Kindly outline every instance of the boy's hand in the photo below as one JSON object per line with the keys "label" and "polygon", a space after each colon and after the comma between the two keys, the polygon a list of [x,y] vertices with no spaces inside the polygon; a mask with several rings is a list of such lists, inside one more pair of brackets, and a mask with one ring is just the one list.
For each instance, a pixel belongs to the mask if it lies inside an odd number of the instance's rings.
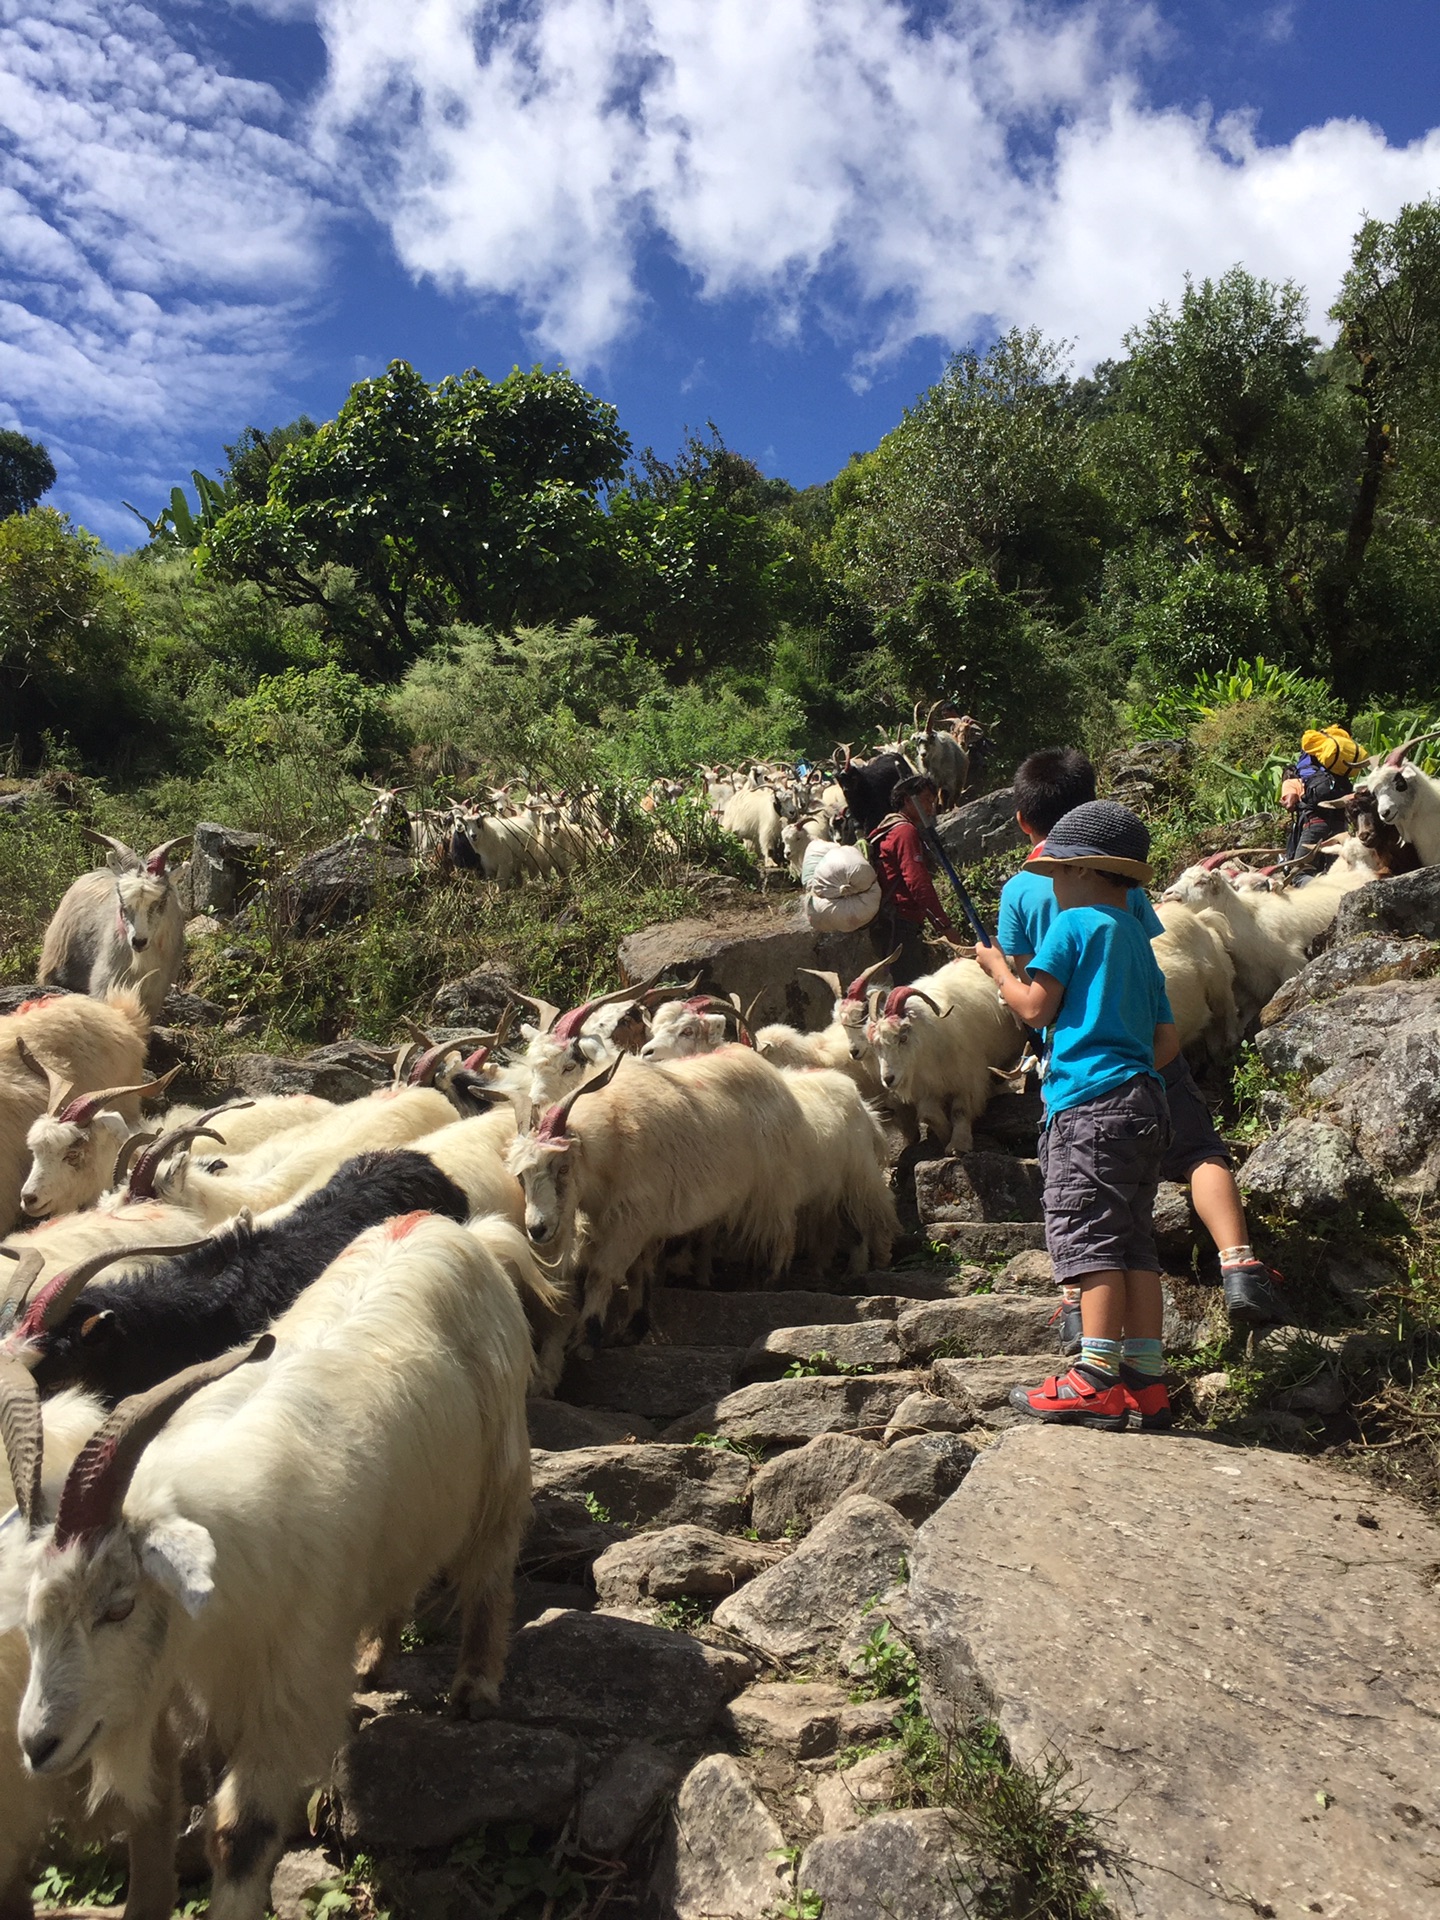
{"label": "boy's hand", "polygon": [[978,947],[973,950],[973,957],[984,973],[998,984],[1011,977],[1011,972],[1004,955],[994,944],[988,947]]}

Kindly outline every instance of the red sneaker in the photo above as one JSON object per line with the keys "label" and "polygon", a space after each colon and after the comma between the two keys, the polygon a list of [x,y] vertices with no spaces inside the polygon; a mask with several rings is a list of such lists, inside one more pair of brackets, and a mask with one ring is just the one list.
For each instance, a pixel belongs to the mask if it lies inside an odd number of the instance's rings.
{"label": "red sneaker", "polygon": [[1124,1430],[1128,1421],[1128,1402],[1126,1392],[1117,1379],[1113,1386],[1099,1387],[1077,1367],[1064,1375],[1049,1377],[1036,1389],[1013,1388],[1010,1395],[1010,1403],[1017,1411],[1050,1423],[1066,1423],[1117,1431]]}
{"label": "red sneaker", "polygon": [[1142,1431],[1168,1430],[1173,1426],[1173,1415],[1168,1388],[1163,1380],[1147,1379],[1133,1374],[1127,1380],[1126,1371],[1122,1369],[1122,1385],[1128,1408],[1139,1415],[1139,1424]]}

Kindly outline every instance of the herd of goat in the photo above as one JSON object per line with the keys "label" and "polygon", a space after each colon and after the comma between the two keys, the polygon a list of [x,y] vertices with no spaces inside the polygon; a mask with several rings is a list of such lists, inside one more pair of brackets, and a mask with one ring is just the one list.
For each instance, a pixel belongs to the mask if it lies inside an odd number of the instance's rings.
{"label": "herd of goat", "polygon": [[[422,1593],[442,1582],[461,1620],[452,1705],[462,1714],[493,1707],[503,1671],[515,1565],[530,1506],[526,1396],[553,1391],[569,1349],[643,1335],[650,1291],[664,1277],[705,1286],[718,1259],[771,1285],[787,1274],[885,1268],[898,1230],[891,1171],[898,1146],[923,1134],[961,1152],[998,1083],[1025,1071],[1026,1037],[972,959],[954,958],[914,984],[885,988],[886,958],[849,983],[821,973],[833,1004],[820,1030],[753,1024],[732,1001],[650,979],[566,1011],[517,994],[495,1033],[400,1048],[391,1086],[342,1105],[298,1094],[141,1117],[168,1089],[142,1070],[158,1002],[146,971],[123,984],[106,939],[139,961],[167,942],[166,847],[144,857],[112,841],[108,868],[71,888],[45,941],[73,992],[38,998],[0,1021],[0,1415],[13,1509],[0,1522],[0,1916],[27,1916],[32,1859],[50,1825],[127,1831],[130,1920],[164,1920],[173,1905],[182,1772],[205,1777],[214,1920],[262,1920],[273,1868],[305,1796],[344,1741],[356,1676],[377,1674]],[[1376,773],[1329,870],[1298,886],[1220,853],[1182,873],[1161,898],[1157,953],[1186,1050],[1223,1056],[1329,925],[1344,895],[1404,859],[1440,860],[1440,789],[1403,758]]]}

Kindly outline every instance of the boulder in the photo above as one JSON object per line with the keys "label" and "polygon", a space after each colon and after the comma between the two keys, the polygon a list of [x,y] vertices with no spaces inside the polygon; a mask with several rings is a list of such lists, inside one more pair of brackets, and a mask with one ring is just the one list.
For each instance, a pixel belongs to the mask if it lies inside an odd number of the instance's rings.
{"label": "boulder", "polygon": [[927,1237],[934,1242],[949,1248],[959,1261],[984,1263],[999,1259],[1007,1259],[1022,1251],[1043,1249],[1045,1243],[1044,1226],[1038,1222],[1005,1223],[987,1222],[936,1222],[926,1228]]}
{"label": "boulder", "polygon": [[855,1367],[884,1370],[900,1363],[900,1350],[894,1318],[877,1318],[845,1324],[782,1326],[759,1338],[745,1355],[736,1374],[742,1384],[761,1379],[779,1379],[791,1364],[814,1362],[834,1371]]}
{"label": "boulder", "polygon": [[310,1847],[287,1851],[276,1865],[272,1878],[267,1910],[277,1920],[313,1920],[313,1898],[321,1887],[337,1878],[337,1869],[321,1849]]}
{"label": "boulder", "polygon": [[189,860],[185,863],[183,884],[177,877],[177,887],[186,916],[199,915],[228,917],[236,911],[271,870],[280,854],[277,844],[257,833],[232,829],[213,822],[199,822],[195,828]]}
{"label": "boulder", "polygon": [[514,1636],[501,1695],[500,1718],[537,1730],[558,1728],[594,1739],[615,1737],[661,1741],[702,1737],[728,1699],[753,1677],[753,1664],[741,1654],[703,1644],[687,1635],[601,1613],[553,1611],[522,1627]]}
{"label": "boulder", "polygon": [[[273,881],[269,889],[271,909],[282,925],[301,936],[370,915],[385,894],[417,884],[417,865],[411,854],[369,840],[347,839],[303,857],[290,872]],[[257,910],[250,906],[239,915],[241,924]]]}
{"label": "boulder", "polygon": [[[903,1787],[899,1754],[890,1748],[865,1756],[853,1766],[821,1778],[817,1783],[815,1798],[825,1834],[851,1833],[858,1829],[880,1809],[889,1809]],[[908,1907],[900,1910],[908,1915]]]}
{"label": "boulder", "polygon": [[767,1920],[785,1893],[784,1834],[735,1760],[718,1752],[701,1759],[683,1780],[661,1848],[651,1889],[657,1915],[664,1920]]}
{"label": "boulder", "polygon": [[1361,1156],[1392,1191],[1428,1201],[1440,1191],[1440,985],[1423,989],[1427,1002],[1415,1006],[1407,1020],[1392,1031],[1369,1070],[1355,1074],[1339,1092],[1333,1104],[1340,1121],[1350,1128]]}
{"label": "boulder", "polygon": [[856,1491],[891,1505],[911,1524],[921,1524],[957,1489],[977,1456],[978,1449],[954,1432],[933,1432],[898,1440],[881,1454],[860,1483]]}
{"label": "boulder", "polygon": [[1194,758],[1194,749],[1188,741],[1170,738],[1157,738],[1114,750],[1106,755],[1100,766],[1100,788],[1103,795],[1145,813],[1152,812],[1173,799]]}
{"label": "boulder", "polygon": [[224,1008],[197,995],[172,987],[167,993],[162,1010],[161,1021],[167,1028],[209,1028],[221,1025],[227,1016]]}
{"label": "boulder", "polygon": [[996,1283],[997,1291],[1014,1291],[1034,1293],[1053,1300],[1055,1296],[1053,1261],[1047,1251],[1032,1248],[1013,1256],[1001,1273]]}
{"label": "boulder", "polygon": [[913,1531],[890,1506],[858,1493],[843,1499],[785,1559],[719,1604],[714,1621],[773,1659],[788,1660],[813,1653],[833,1642],[864,1602],[892,1587],[913,1538]]}
{"label": "boulder", "polygon": [[380,1049],[357,1042],[346,1042],[314,1050],[302,1059],[263,1053],[242,1053],[230,1056],[223,1065],[232,1096],[256,1099],[276,1095],[309,1094],[341,1104],[365,1097],[391,1080],[394,1060]]}
{"label": "boulder", "polygon": [[944,1359],[936,1361],[931,1369],[936,1392],[953,1401],[983,1426],[1004,1426],[1026,1417],[1015,1413],[1008,1404],[1012,1387],[1038,1385],[1048,1372],[1053,1372],[1058,1361],[1032,1356]]}
{"label": "boulder", "polygon": [[1009,1151],[1034,1156],[1043,1120],[1043,1098],[1037,1090],[1018,1093],[1004,1091],[993,1094],[974,1130]]}
{"label": "boulder", "polygon": [[610,1546],[626,1537],[625,1525],[611,1520],[596,1520],[581,1493],[539,1494],[534,1499],[529,1526],[522,1542],[520,1565],[526,1572],[544,1580],[584,1580],[593,1561]]}
{"label": "boulder", "polygon": [[581,1409],[553,1399],[533,1398],[527,1402],[527,1420],[532,1448],[553,1452],[620,1445],[655,1439],[655,1431],[651,1423],[636,1415],[619,1413],[603,1409]]}
{"label": "boulder", "polygon": [[1440,972],[1440,941],[1378,933],[1364,934],[1327,948],[1283,984],[1259,1014],[1262,1027],[1269,1027],[1309,1005],[1328,1000],[1352,988],[1427,979]]}
{"label": "boulder", "polygon": [[1263,1208],[1288,1212],[1300,1217],[1331,1215],[1375,1197],[1375,1177],[1345,1131],[1320,1119],[1294,1119],[1254,1150],[1237,1175],[1242,1192]]}
{"label": "boulder", "polygon": [[985,1151],[921,1162],[914,1171],[917,1208],[922,1224],[957,1221],[1034,1222],[1042,1219],[1040,1175],[1038,1161],[1019,1159],[1010,1154]]}
{"label": "boulder", "polygon": [[431,1005],[431,1020],[441,1025],[492,1031],[496,1029],[517,984],[513,972],[507,966],[488,965],[440,986],[434,994]]}
{"label": "boulder", "polygon": [[903,1358],[913,1365],[942,1351],[948,1356],[1054,1352],[1055,1329],[1052,1323],[1056,1302],[1053,1294],[1039,1299],[1019,1293],[978,1294],[955,1300],[922,1304],[903,1311],[896,1324]]}
{"label": "boulder", "polygon": [[817,1029],[829,1023],[832,1001],[822,982],[798,973],[800,968],[831,970],[847,983],[889,950],[877,943],[878,931],[871,926],[852,933],[817,933],[809,926],[802,903],[792,900],[779,907],[723,912],[708,920],[688,919],[649,927],[627,937],[619,945],[621,979],[634,983],[662,970],[667,978],[687,981],[699,975],[698,991],[726,996],[736,994],[745,1008],[758,998],[751,1024],[782,1021],[804,1029]]}
{"label": "boulder", "polygon": [[650,1302],[652,1328],[655,1340],[684,1347],[714,1346],[745,1349],[776,1328],[851,1321],[862,1317],[859,1302],[825,1292],[788,1289],[725,1291],[663,1287],[654,1290]]}
{"label": "boulder", "polygon": [[1006,786],[967,802],[940,816],[936,823],[938,834],[952,863],[957,865],[969,864],[1025,846],[1026,841],[1017,824],[1014,788]]}
{"label": "boulder", "polygon": [[803,1446],[783,1454],[758,1469],[752,1488],[752,1523],[757,1533],[764,1539],[778,1538],[795,1528],[808,1529],[864,1478],[879,1456],[878,1444],[849,1433],[824,1433]]}
{"label": "boulder", "polygon": [[492,1721],[474,1725],[410,1713],[374,1717],[356,1733],[338,1762],[335,1781],[341,1832],[350,1846],[379,1851],[448,1847],[490,1822],[522,1822],[552,1829],[565,1822],[580,1788],[581,1751],[575,1739],[553,1729]]}
{"label": "boulder", "polygon": [[911,1434],[925,1432],[961,1432],[973,1425],[973,1416],[954,1401],[926,1391],[909,1394],[897,1408],[885,1430],[884,1444],[890,1447],[896,1440]]}
{"label": "boulder", "polygon": [[728,1594],[775,1563],[782,1550],[692,1525],[681,1525],[643,1534],[610,1547],[594,1564],[593,1575],[600,1603],[607,1607],[633,1605],[648,1601],[661,1602],[688,1596],[705,1597]]}
{"label": "boulder", "polygon": [[[1058,1751],[1075,1769],[1074,1789],[1105,1815],[1129,1853],[1139,1914],[1169,1920],[1218,1920],[1236,1909],[1287,1915],[1344,1911],[1396,1920],[1435,1910],[1435,1731],[1440,1695],[1434,1660],[1440,1527],[1408,1501],[1314,1460],[1176,1435],[1119,1436],[1026,1423],[984,1453],[959,1490],[917,1534],[901,1626],[926,1675],[926,1702],[941,1726],[988,1698],[1017,1760],[1035,1766]],[[1115,1567],[1115,1581],[1095,1581],[1098,1564]]]}
{"label": "boulder", "polygon": [[662,1431],[664,1440],[687,1440],[704,1431],[767,1449],[798,1446],[822,1433],[853,1431],[882,1431],[895,1408],[908,1393],[925,1384],[923,1377],[911,1371],[863,1376],[815,1376],[758,1383],[737,1390],[694,1410]]}
{"label": "boulder", "polygon": [[1153,1218],[1157,1250],[1162,1262],[1188,1272],[1193,1260],[1196,1230],[1191,1208],[1188,1186],[1163,1180],[1158,1186]]}
{"label": "boulder", "polygon": [[[967,1898],[950,1816],[941,1808],[879,1813],[857,1824],[852,1831],[823,1835],[807,1848],[798,1867],[797,1885],[821,1898],[825,1920],[874,1920],[877,1915],[904,1916],[904,1920],[968,1920],[974,1909]],[[844,1792],[848,1775],[835,1777],[834,1786]]]}
{"label": "boulder", "polygon": [[639,1828],[679,1779],[684,1766],[677,1756],[645,1741],[632,1741],[611,1756],[585,1790],[579,1814],[577,1840],[581,1850],[597,1858],[613,1860],[623,1855]]}
{"label": "boulder", "polygon": [[1371,883],[1343,897],[1332,928],[1331,946],[1340,946],[1359,935],[1378,932],[1440,941],[1440,867],[1423,867],[1409,874]]}
{"label": "boulder", "polygon": [[724,1530],[739,1523],[750,1476],[746,1458],[728,1449],[655,1443],[577,1448],[532,1455],[533,1484],[537,1495],[562,1496],[583,1502],[587,1495],[614,1522],[629,1525],[692,1523]]}
{"label": "boulder", "polygon": [[571,1357],[558,1388],[561,1397],[583,1406],[596,1406],[640,1415],[653,1420],[672,1420],[702,1403],[722,1398],[732,1385],[741,1353],[733,1349],[713,1347],[695,1348],[642,1346],[601,1350],[589,1358]]}
{"label": "boulder", "polygon": [[1256,1034],[1256,1047],[1265,1065],[1275,1074],[1299,1073],[1307,1077],[1310,1098],[1323,1100],[1339,1094],[1383,1054],[1393,1035],[1412,1026],[1434,1027],[1440,1005],[1440,983],[1417,981],[1353,989],[1330,1000],[1310,1004]]}
{"label": "boulder", "polygon": [[821,1682],[758,1682],[731,1701],[727,1721],[737,1735],[752,1749],[783,1752],[798,1760],[821,1757],[847,1745],[883,1738],[890,1732],[898,1709],[895,1701],[851,1702],[847,1688]]}

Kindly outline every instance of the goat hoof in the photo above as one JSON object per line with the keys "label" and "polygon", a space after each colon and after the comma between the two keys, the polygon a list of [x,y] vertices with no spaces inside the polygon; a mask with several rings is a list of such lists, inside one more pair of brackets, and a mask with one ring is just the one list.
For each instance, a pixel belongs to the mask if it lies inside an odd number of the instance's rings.
{"label": "goat hoof", "polygon": [[449,1715],[455,1719],[483,1720],[496,1711],[499,1704],[499,1689],[496,1683],[476,1677],[458,1677],[452,1688],[449,1699]]}

